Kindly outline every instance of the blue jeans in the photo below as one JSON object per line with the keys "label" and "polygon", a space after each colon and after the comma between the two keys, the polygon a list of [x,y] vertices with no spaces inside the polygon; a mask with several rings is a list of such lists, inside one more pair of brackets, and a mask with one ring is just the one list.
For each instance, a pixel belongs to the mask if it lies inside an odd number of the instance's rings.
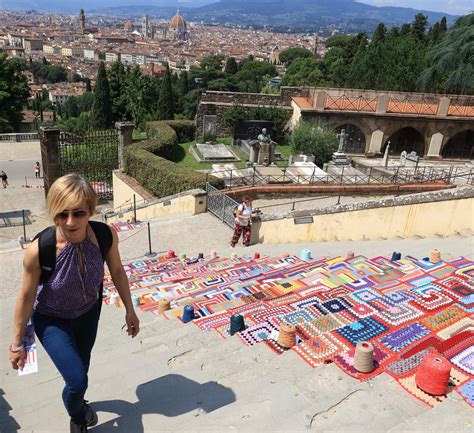
{"label": "blue jeans", "polygon": [[76,319],[62,319],[35,312],[33,316],[33,322],[36,335],[65,381],[65,386],[62,393],[63,402],[70,417],[77,423],[85,422],[84,396],[88,386],[88,373],[91,352],[94,345],[97,333],[99,314],[98,302],[91,309]]}

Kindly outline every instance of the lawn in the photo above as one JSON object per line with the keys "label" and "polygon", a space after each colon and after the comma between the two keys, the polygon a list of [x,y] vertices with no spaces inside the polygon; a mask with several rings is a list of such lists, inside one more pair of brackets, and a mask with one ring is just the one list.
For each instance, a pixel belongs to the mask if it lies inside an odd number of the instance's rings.
{"label": "lawn", "polygon": [[[190,147],[196,144],[196,140],[190,142],[178,144],[175,148],[175,151],[170,159],[174,162],[183,167],[194,170],[208,170],[212,169],[212,163],[199,163],[190,152]],[[232,163],[239,169],[245,168],[246,164],[245,162],[248,156],[240,147],[236,147],[231,145],[232,140],[231,137],[224,137],[216,139],[218,143],[229,145],[231,149],[242,161]],[[284,160],[276,162],[278,167],[288,167],[288,157],[292,154],[291,147],[287,145],[278,145],[276,151],[281,153]]]}
{"label": "lawn", "polygon": [[[208,170],[212,169],[212,163],[201,163],[196,160],[190,151],[190,146],[197,144],[196,140],[190,142],[178,144],[176,151],[173,156],[172,160],[180,166],[190,169],[195,170]],[[245,164],[246,154],[239,149],[231,145],[231,137],[225,137],[223,138],[218,138],[217,141],[219,143],[230,145],[231,150],[242,160],[238,162],[232,162],[238,168],[245,168]]]}

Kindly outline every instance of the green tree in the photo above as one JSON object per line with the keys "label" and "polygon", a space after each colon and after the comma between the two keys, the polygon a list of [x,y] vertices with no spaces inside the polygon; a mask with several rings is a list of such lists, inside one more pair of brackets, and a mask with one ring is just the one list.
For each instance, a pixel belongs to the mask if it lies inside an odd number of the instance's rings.
{"label": "green tree", "polygon": [[223,117],[225,125],[231,128],[237,123],[242,121],[247,118],[247,112],[241,104],[234,103],[231,107],[224,112]]}
{"label": "green tree", "polygon": [[312,52],[306,48],[298,47],[294,47],[281,51],[279,57],[280,61],[288,66],[296,59],[301,59],[314,57]]}
{"label": "green tree", "polygon": [[62,110],[66,118],[74,117],[78,117],[79,113],[79,108],[77,102],[77,98],[73,96],[71,96],[65,102]]}
{"label": "green tree", "polygon": [[158,115],[160,120],[164,120],[173,119],[174,115],[174,101],[171,80],[171,76],[168,65],[163,79],[161,85],[158,102]]}
{"label": "green tree", "polygon": [[224,71],[225,73],[233,75],[238,71],[238,66],[236,61],[234,57],[228,57],[226,63]]}
{"label": "green tree", "polygon": [[200,63],[200,67],[205,70],[217,70],[222,71],[223,66],[225,58],[224,55],[220,54],[215,54],[217,55],[213,55],[203,58]]}
{"label": "green tree", "polygon": [[325,120],[317,119],[315,121],[311,122],[300,120],[294,129],[290,137],[289,142],[292,148],[295,153],[312,154],[315,156],[315,163],[321,167],[330,160],[331,156],[338,148],[336,133]]}
{"label": "green tree", "polygon": [[380,43],[384,41],[387,33],[387,29],[384,23],[380,23],[377,27],[375,31],[371,42],[374,44]]}
{"label": "green tree", "polygon": [[272,77],[276,75],[276,70],[275,66],[269,63],[261,61],[251,60],[245,60],[241,66],[239,71],[234,75],[235,79],[241,82],[253,83],[254,91],[259,92],[265,83],[263,78],[267,76]]}
{"label": "green tree", "polygon": [[427,56],[428,66],[420,75],[419,82],[422,89],[426,91],[433,91],[445,93],[474,94],[474,68],[473,64],[474,54],[474,14],[469,14],[458,19],[450,30],[448,30],[443,39],[428,52]]}
{"label": "green tree", "polygon": [[282,80],[282,84],[288,86],[320,86],[324,81],[324,74],[321,69],[322,63],[313,57],[309,58],[302,58],[294,60],[287,70]]}
{"label": "green tree", "polygon": [[110,127],[112,122],[112,108],[109,83],[104,63],[101,62],[98,69],[98,73],[96,83],[94,90],[94,101],[92,109],[93,115],[93,123],[96,128],[101,129],[106,129]]}
{"label": "green tree", "polygon": [[26,78],[21,72],[20,64],[15,60],[9,59],[5,53],[0,51],[0,132],[11,132],[18,131],[22,118],[21,110],[26,103],[29,95],[28,86]]}
{"label": "green tree", "polygon": [[112,107],[112,121],[118,121],[125,120],[127,111],[126,84],[126,75],[124,65],[119,61],[114,61],[109,70],[108,75],[110,90],[110,95]]}
{"label": "green tree", "polygon": [[84,94],[76,98],[78,109],[79,114],[83,112],[88,112],[92,110],[92,108],[94,100],[94,94],[92,93],[84,93]]}
{"label": "green tree", "polygon": [[424,40],[427,22],[427,16],[424,15],[420,13],[418,13],[415,17],[411,27],[411,32],[412,34],[415,39],[420,41]]}

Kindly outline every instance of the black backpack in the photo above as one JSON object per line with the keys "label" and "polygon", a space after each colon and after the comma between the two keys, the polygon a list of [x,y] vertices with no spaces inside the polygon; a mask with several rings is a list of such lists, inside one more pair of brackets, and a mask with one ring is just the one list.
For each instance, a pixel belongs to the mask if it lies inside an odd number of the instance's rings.
{"label": "black backpack", "polygon": [[[47,282],[54,272],[56,263],[56,227],[51,225],[36,235],[33,240],[38,239],[39,256],[39,260],[41,271],[40,283],[43,284]],[[97,239],[103,261],[104,261],[107,254],[110,249],[113,240],[111,231],[108,225],[104,223],[95,221],[88,221],[92,228]],[[99,313],[101,308],[103,296],[103,284],[101,284],[99,292]]]}

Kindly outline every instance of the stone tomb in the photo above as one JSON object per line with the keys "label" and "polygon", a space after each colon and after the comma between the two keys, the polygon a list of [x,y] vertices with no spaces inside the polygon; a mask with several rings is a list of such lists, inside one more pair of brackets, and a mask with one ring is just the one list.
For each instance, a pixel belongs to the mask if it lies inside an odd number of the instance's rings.
{"label": "stone tomb", "polygon": [[196,144],[197,152],[192,148],[191,152],[196,159],[200,162],[216,162],[237,161],[241,161],[230,149],[227,145],[221,144],[210,144],[206,143],[202,144]]}

